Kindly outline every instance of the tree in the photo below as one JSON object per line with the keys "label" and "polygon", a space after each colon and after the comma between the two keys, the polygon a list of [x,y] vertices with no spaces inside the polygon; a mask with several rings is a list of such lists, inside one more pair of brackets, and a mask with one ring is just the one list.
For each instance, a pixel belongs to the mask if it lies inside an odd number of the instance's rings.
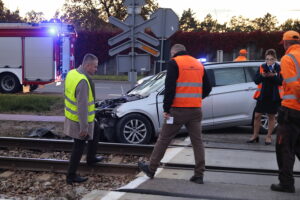
{"label": "tree", "polygon": [[190,8],[188,10],[184,10],[182,15],[179,21],[179,26],[182,31],[197,31],[199,27],[199,22],[194,18],[195,12],[194,14]]}
{"label": "tree", "polygon": [[207,14],[203,21],[200,24],[199,29],[204,31],[211,32],[223,32],[225,30],[226,26],[226,24],[223,25],[219,24],[217,20],[213,19],[211,14]]}
{"label": "tree", "polygon": [[[97,0],[99,1],[99,5],[102,12],[102,20],[103,18],[106,22],[110,16],[113,16],[121,20],[124,20],[127,15],[127,10],[125,6],[124,5],[124,0]],[[158,10],[158,4],[154,1],[156,0],[145,0],[145,4],[142,8],[141,12],[141,16],[145,19],[147,19],[157,8]]]}
{"label": "tree", "polygon": [[19,10],[17,10],[13,12],[6,8],[5,9],[4,3],[0,0],[0,22],[21,22],[22,20],[19,14]]}
{"label": "tree", "polygon": [[269,32],[276,31],[277,29],[277,27],[278,21],[276,17],[271,15],[272,14],[268,13],[263,17],[261,18],[257,18],[252,21],[255,30],[259,30],[265,32]]}
{"label": "tree", "polygon": [[95,4],[93,0],[66,0],[62,10],[63,13],[60,20],[65,21],[72,23],[78,30],[82,29],[89,30],[96,30],[103,26],[103,20],[99,17],[100,13],[99,9],[97,9]]}
{"label": "tree", "polygon": [[43,12],[36,12],[33,10],[31,11],[26,13],[25,17],[25,21],[29,22],[33,22],[37,23],[45,20]]}
{"label": "tree", "polygon": [[279,28],[279,29],[283,31],[294,30],[299,32],[300,30],[300,20],[297,20],[289,19],[285,21]]}
{"label": "tree", "polygon": [[230,32],[250,32],[255,30],[254,28],[251,20],[247,18],[245,18],[241,16],[233,16],[228,24],[228,26],[226,30]]}
{"label": "tree", "polygon": [[[101,29],[105,26],[111,26],[107,24],[109,16],[113,16],[123,21],[127,15],[127,11],[125,6],[123,5],[124,0],[65,0],[65,4],[63,6],[62,12],[63,14],[61,18],[65,21],[69,21],[73,23],[76,27],[80,29],[93,30]],[[146,18],[151,14],[158,8],[158,4],[154,2],[156,0],[146,0],[146,5],[142,8],[141,15]]]}

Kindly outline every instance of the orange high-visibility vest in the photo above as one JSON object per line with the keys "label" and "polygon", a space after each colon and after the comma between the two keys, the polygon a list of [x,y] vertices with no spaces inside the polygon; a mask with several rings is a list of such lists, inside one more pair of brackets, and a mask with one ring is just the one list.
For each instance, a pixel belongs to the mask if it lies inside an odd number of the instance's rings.
{"label": "orange high-visibility vest", "polygon": [[300,86],[300,47],[299,43],[294,45],[290,46],[286,52],[286,55],[282,57],[281,62],[281,69],[282,69],[281,73],[283,77],[284,81],[283,82],[283,86],[284,94],[282,104],[283,106],[300,111],[300,103],[297,99],[296,97],[295,88],[299,88]]}
{"label": "orange high-visibility vest", "polygon": [[235,62],[240,61],[247,61],[247,60],[246,56],[239,56],[234,60]]}
{"label": "orange high-visibility vest", "polygon": [[204,66],[196,59],[191,56],[187,55],[183,55],[181,56],[177,56],[173,58],[176,62],[178,66],[178,73],[179,71],[178,78],[176,84],[176,93],[173,102],[172,107],[202,107],[202,88],[204,72]]}
{"label": "orange high-visibility vest", "polygon": [[[261,94],[262,84],[261,82],[260,84],[258,84],[256,91],[253,96],[254,100],[255,99],[259,98],[260,94]],[[278,86],[279,93],[281,100],[283,97],[283,90],[282,86]],[[264,73],[263,72],[263,68],[261,64],[260,69],[260,74]]]}

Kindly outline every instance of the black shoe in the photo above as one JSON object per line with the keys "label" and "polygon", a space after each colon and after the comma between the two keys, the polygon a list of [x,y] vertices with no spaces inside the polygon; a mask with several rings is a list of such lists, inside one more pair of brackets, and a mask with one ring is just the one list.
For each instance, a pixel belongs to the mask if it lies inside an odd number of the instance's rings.
{"label": "black shoe", "polygon": [[272,184],[271,186],[271,190],[273,191],[284,192],[291,193],[295,193],[295,189],[294,185],[290,186],[284,186],[280,184]]}
{"label": "black shoe", "polygon": [[195,176],[195,175],[191,177],[190,180],[192,182],[199,184],[203,184],[204,183],[203,180],[203,176]]}
{"label": "black shoe", "polygon": [[79,183],[84,182],[88,180],[88,178],[79,176],[78,175],[73,178],[68,178],[68,176],[66,180],[67,184],[73,185],[71,184],[75,183]]}
{"label": "black shoe", "polygon": [[265,145],[271,145],[272,144],[272,140],[271,137],[269,141],[267,141],[267,137],[265,140]]}
{"label": "black shoe", "polygon": [[150,171],[149,168],[149,166],[143,162],[138,162],[138,166],[141,171],[145,173],[148,177],[152,179],[153,178],[155,173]]}
{"label": "black shoe", "polygon": [[99,157],[95,157],[92,159],[87,159],[87,164],[89,165],[93,165],[97,163],[102,161],[104,158],[103,156],[97,156]]}
{"label": "black shoe", "polygon": [[271,145],[272,143],[273,142],[269,142],[265,141],[265,145]]}
{"label": "black shoe", "polygon": [[257,136],[256,138],[248,140],[247,143],[258,143],[259,141],[259,137]]}

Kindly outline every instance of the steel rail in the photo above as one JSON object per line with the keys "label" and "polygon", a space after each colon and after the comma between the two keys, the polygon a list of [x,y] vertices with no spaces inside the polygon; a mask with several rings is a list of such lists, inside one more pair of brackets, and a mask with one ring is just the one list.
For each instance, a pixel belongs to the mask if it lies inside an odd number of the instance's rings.
{"label": "steel rail", "polygon": [[[51,172],[62,173],[66,172],[69,164],[68,160],[44,159],[25,158],[13,157],[0,156],[0,168],[10,170],[21,170]],[[137,165],[127,164],[120,164],[102,163],[98,163],[92,166],[87,165],[85,162],[81,162],[79,166],[78,170],[83,173],[96,173],[115,174],[119,175],[124,174],[133,174],[138,172],[138,168]]]}
{"label": "steel rail", "polygon": [[[47,139],[35,139],[29,138],[7,137],[0,137],[0,147],[5,148],[17,148],[37,150],[61,151],[71,151],[73,144],[73,140]],[[98,153],[118,154],[125,155],[150,155],[153,150],[153,145],[134,145],[130,144],[110,143],[98,143],[97,152]]]}
{"label": "steel rail", "polygon": [[[46,159],[25,158],[13,157],[0,156],[0,169],[15,170],[21,170],[51,172],[61,173],[65,173],[67,170],[69,162],[68,160]],[[87,165],[85,162],[81,162],[79,166],[78,170],[83,173],[96,173],[115,174],[119,175],[123,174],[133,174],[139,171],[137,164],[122,164],[102,163],[98,163],[92,166]],[[206,165],[206,171],[214,171],[227,173],[250,174],[269,175],[278,176],[278,170],[264,169],[244,168],[232,167],[214,166]],[[193,170],[195,166],[191,164],[169,163],[162,163],[159,167],[166,169],[189,170]],[[300,172],[294,172],[294,177],[300,177]]]}
{"label": "steel rail", "polygon": [[[205,165],[206,170],[209,171],[214,171],[235,173],[246,174],[254,174],[273,175],[278,175],[278,170],[270,169],[264,169],[237,167],[216,166],[214,166],[216,165]],[[162,168],[169,169],[184,169],[188,170],[196,168],[195,167],[195,165],[191,164],[171,163],[163,163],[162,166]],[[300,172],[298,171],[294,171],[293,174],[296,177],[300,177]]]}
{"label": "steel rail", "polygon": [[[42,139],[14,137],[0,137],[0,147],[9,148],[16,147],[26,149],[42,150],[59,151],[71,151],[73,143],[73,140],[49,139]],[[127,154],[134,155],[149,155],[153,152],[154,145],[139,145],[116,143],[110,143],[98,142],[97,153],[119,154],[123,155]],[[274,150],[264,149],[265,147],[260,148],[254,147],[247,145],[242,144],[236,145],[226,143],[221,145],[218,143],[210,143],[204,142],[205,148],[221,149],[240,150],[254,151],[263,152],[274,152]],[[191,145],[182,145],[174,144],[169,146],[169,148],[187,147],[191,147]]]}

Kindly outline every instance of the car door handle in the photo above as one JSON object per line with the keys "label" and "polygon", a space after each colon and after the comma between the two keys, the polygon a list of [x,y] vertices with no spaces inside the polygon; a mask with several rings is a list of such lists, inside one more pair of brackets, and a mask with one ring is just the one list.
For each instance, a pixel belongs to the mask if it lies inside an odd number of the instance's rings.
{"label": "car door handle", "polygon": [[255,90],[257,88],[252,87],[248,87],[247,91],[248,90]]}

